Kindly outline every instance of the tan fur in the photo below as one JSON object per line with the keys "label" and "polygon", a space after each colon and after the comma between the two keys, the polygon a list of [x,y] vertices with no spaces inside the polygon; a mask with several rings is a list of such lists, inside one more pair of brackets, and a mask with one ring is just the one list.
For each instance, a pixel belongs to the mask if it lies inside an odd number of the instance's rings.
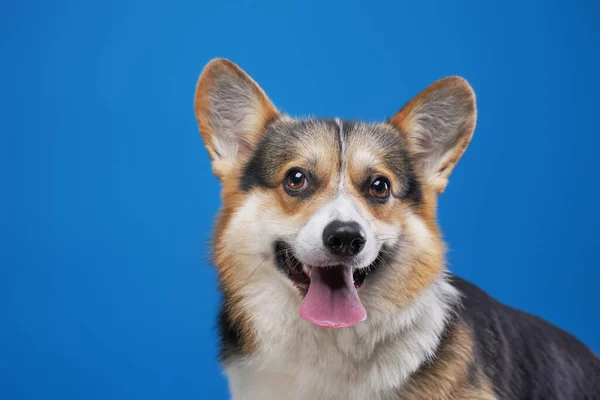
{"label": "tan fur", "polygon": [[243,202],[247,196],[240,193],[237,186],[237,179],[230,179],[222,181],[222,206],[217,221],[214,234],[213,249],[213,255],[214,263],[217,267],[220,283],[225,296],[229,301],[225,306],[229,310],[232,321],[240,329],[241,343],[242,347],[245,352],[252,353],[255,349],[255,330],[249,320],[249,316],[245,314],[239,304],[242,300],[239,296],[239,290],[243,283],[243,277],[240,277],[240,269],[236,268],[235,257],[225,246],[222,240],[224,232],[235,211]]}
{"label": "tan fur", "polygon": [[278,207],[287,218],[297,218],[305,221],[328,199],[333,197],[339,179],[336,162],[339,151],[337,142],[333,141],[330,133],[316,131],[314,135],[297,143],[298,153],[295,158],[280,169],[275,176],[277,182],[283,182],[288,171],[293,168],[310,169],[321,185],[316,194],[306,201],[289,196],[280,184],[275,191],[264,191],[264,196],[273,197],[269,202],[273,207]]}
{"label": "tan fur", "polygon": [[470,399],[493,400],[497,398],[488,379],[477,369],[470,371],[470,365],[473,361],[473,344],[472,340],[473,334],[468,326],[457,322],[448,332],[441,344],[436,362],[427,364],[416,373],[402,390],[398,394],[398,400],[466,400]]}

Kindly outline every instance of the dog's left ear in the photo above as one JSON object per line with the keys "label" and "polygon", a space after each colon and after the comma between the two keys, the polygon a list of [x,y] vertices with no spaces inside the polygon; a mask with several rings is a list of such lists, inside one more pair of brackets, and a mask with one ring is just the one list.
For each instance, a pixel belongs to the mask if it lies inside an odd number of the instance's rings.
{"label": "dog's left ear", "polygon": [[476,121],[476,111],[475,94],[468,82],[461,77],[449,77],[436,82],[419,94],[388,121],[401,131],[405,138],[415,161],[427,184],[431,186],[437,193],[441,193],[445,188],[450,174],[467,147],[472,137]]}
{"label": "dog's left ear", "polygon": [[259,139],[266,124],[277,117],[279,113],[263,91],[244,71],[231,61],[224,59],[214,59],[206,65],[198,81],[195,97],[195,113],[202,137],[211,159],[213,171],[218,178],[222,179],[238,169],[249,155]]}

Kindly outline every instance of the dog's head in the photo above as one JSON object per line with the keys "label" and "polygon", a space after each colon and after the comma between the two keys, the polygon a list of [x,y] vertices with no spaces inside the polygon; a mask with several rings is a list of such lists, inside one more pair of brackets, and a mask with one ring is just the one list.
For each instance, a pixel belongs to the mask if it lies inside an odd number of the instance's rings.
{"label": "dog's head", "polygon": [[280,113],[256,83],[236,65],[218,58],[206,66],[198,83],[195,100],[196,117],[216,175],[223,182],[222,207],[215,235],[214,252],[222,287],[235,319],[268,306],[256,300],[258,290],[270,292],[272,301],[292,304],[298,309],[301,317],[321,327],[349,327],[365,319],[368,312],[385,312],[407,304],[444,271],[444,247],[435,219],[436,197],[446,186],[448,177],[471,140],[476,120],[475,95],[466,80],[456,77],[446,78],[435,83],[411,101],[388,121],[376,124],[326,119],[296,120]]}

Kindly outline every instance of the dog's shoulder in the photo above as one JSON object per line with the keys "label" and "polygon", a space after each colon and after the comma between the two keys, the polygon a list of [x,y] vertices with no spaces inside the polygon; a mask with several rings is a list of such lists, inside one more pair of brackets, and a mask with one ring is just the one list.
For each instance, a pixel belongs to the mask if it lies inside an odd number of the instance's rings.
{"label": "dog's shoulder", "polygon": [[535,316],[508,306],[501,303],[473,284],[457,276],[450,276],[450,282],[461,293],[462,301],[457,310],[457,317],[470,328],[473,342],[474,360],[491,381],[501,398],[530,399],[600,399],[600,358],[574,336],[544,320]]}

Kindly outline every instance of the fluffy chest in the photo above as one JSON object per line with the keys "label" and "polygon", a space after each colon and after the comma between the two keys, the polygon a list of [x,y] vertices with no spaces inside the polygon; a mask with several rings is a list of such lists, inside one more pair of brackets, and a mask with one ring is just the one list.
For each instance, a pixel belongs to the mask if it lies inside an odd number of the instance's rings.
{"label": "fluffy chest", "polygon": [[[391,340],[374,348],[367,340],[361,340],[360,336],[355,334],[338,335],[332,331],[321,334],[308,334],[304,329],[300,328],[301,335],[279,336],[280,342],[273,341],[271,346],[262,348],[255,354],[238,358],[227,366],[226,370],[234,399],[381,399],[388,398],[385,393],[392,393],[421,361],[411,353],[410,344],[398,339]],[[409,359],[401,360],[402,354],[408,355]]]}
{"label": "fluffy chest", "polygon": [[387,399],[392,397],[426,358],[434,354],[447,314],[445,282],[441,282],[426,290],[412,306],[392,314],[377,312],[376,307],[370,307],[372,311],[366,321],[352,328],[332,330],[315,327],[298,316],[299,298],[283,292],[275,285],[266,285],[261,288],[256,287],[252,296],[246,297],[245,307],[250,314],[257,333],[258,347],[253,354],[235,356],[225,364],[233,399],[367,399]]}

